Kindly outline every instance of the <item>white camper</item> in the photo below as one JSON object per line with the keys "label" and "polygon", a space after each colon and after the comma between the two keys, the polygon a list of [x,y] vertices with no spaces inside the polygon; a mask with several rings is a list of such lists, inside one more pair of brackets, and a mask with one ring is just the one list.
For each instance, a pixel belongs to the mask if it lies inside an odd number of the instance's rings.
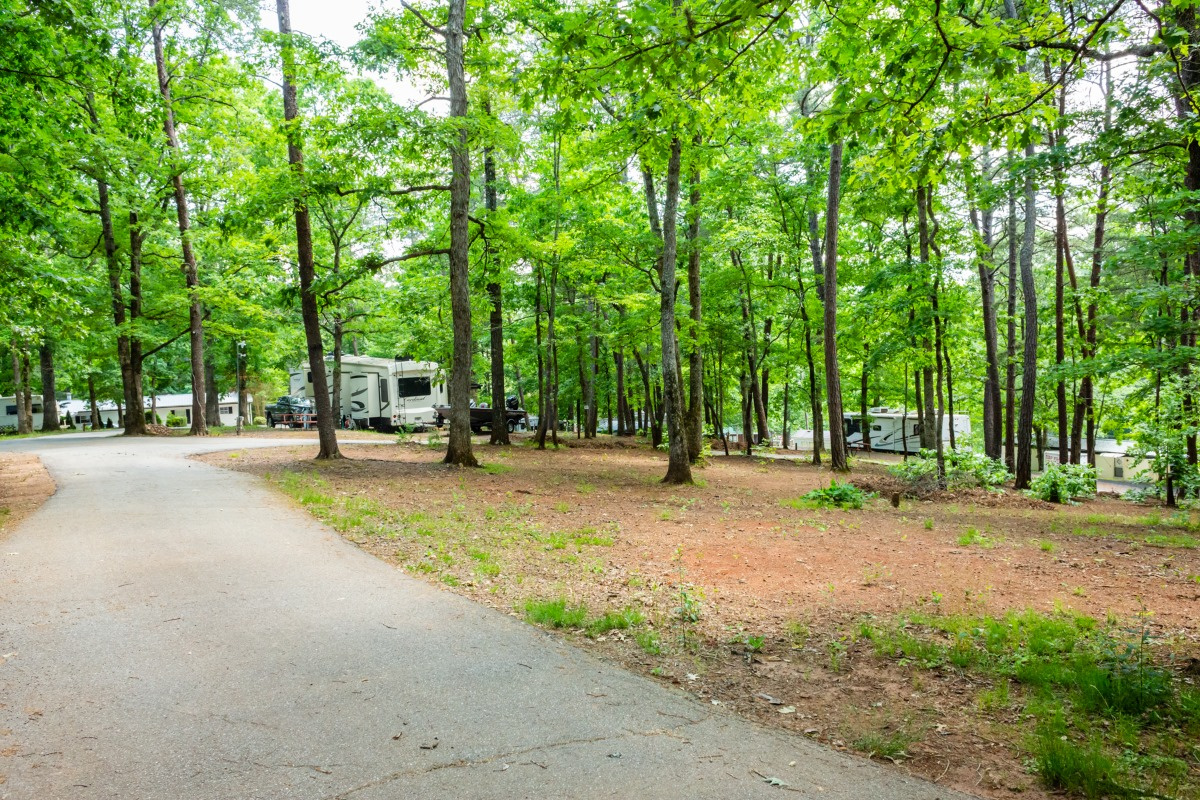
{"label": "white camper", "polygon": [[[18,410],[15,396],[0,397],[0,429],[11,428],[15,430],[18,422]],[[41,394],[33,394],[31,398],[33,427],[36,431],[41,428],[43,416],[43,399]]]}
{"label": "white camper", "polygon": [[[436,425],[434,405],[447,405],[448,395],[444,380],[437,363],[343,355],[341,366],[341,392],[339,418],[349,420],[355,427],[390,432],[404,427],[415,428]],[[306,362],[302,367],[305,397],[313,398],[312,374]],[[332,361],[326,363],[327,380],[332,383]]]}
{"label": "white camper", "polygon": [[[898,408],[876,407],[868,409],[867,419],[870,435],[871,450],[915,453],[919,452],[921,428],[915,413]],[[949,446],[951,424],[957,441],[970,435],[970,422],[968,414],[956,414],[952,417],[948,414],[943,417],[942,432],[944,446]],[[848,446],[852,449],[863,448],[863,422],[861,414],[845,413],[844,418]]]}

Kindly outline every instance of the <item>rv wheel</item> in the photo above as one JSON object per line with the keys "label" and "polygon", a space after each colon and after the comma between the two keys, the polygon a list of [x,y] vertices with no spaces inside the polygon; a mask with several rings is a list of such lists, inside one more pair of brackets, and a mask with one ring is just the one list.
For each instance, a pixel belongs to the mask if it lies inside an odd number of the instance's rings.
{"label": "rv wheel", "polygon": [[515,432],[517,428],[517,424],[516,420],[509,419],[507,423],[507,428],[509,433]]}

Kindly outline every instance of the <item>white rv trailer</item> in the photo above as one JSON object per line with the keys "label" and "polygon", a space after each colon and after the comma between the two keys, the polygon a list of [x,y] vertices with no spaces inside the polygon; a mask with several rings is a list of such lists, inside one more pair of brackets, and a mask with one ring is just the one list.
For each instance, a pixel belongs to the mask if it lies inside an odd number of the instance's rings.
{"label": "white rv trailer", "polygon": [[[867,415],[870,428],[870,445],[872,450],[917,453],[920,449],[920,423],[915,412],[907,412],[902,408],[874,407],[869,409]],[[970,422],[968,414],[956,414],[952,417],[948,414],[943,417],[942,432],[944,445],[949,446],[950,429],[952,424],[956,439],[965,439],[970,433]],[[844,413],[844,419],[848,446],[852,449],[863,448],[862,414]]]}
{"label": "white rv trailer", "polygon": [[[341,367],[341,399],[340,418],[350,419],[355,427],[390,432],[403,427],[435,426],[437,415],[434,406],[448,404],[448,394],[444,379],[437,364],[433,362],[353,356],[343,356]],[[315,397],[308,363],[301,364],[304,381],[304,394],[309,398]],[[332,361],[326,363],[327,380],[332,384]]]}

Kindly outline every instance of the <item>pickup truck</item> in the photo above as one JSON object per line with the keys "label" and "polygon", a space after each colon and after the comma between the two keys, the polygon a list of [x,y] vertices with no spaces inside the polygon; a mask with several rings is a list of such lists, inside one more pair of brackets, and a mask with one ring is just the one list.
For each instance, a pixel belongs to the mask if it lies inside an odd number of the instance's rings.
{"label": "pickup truck", "polygon": [[305,398],[290,396],[282,396],[274,403],[267,406],[265,415],[268,427],[273,427],[277,424],[286,424],[292,427],[304,427],[304,418],[296,415],[307,415],[313,413],[313,405],[311,401]]}
{"label": "pickup truck", "polygon": [[[470,424],[472,432],[478,435],[491,430],[493,419],[493,409],[489,407],[470,407]],[[514,432],[520,423],[528,424],[528,416],[525,410],[509,406],[505,410],[508,432]],[[436,413],[436,425],[440,428],[448,422],[451,410],[449,406],[433,406]]]}

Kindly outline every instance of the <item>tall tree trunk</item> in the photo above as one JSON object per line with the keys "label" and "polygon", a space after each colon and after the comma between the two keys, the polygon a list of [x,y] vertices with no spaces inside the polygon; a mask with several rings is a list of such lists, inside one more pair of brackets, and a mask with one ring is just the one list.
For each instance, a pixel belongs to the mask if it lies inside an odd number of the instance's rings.
{"label": "tall tree trunk", "polygon": [[804,326],[805,350],[808,379],[808,392],[811,417],[812,451],[811,463],[815,466],[820,466],[822,462],[821,455],[823,445],[824,431],[820,379],[815,365],[814,348],[811,323],[806,307],[806,294],[801,281],[799,303],[802,322]]}
{"label": "tall tree trunk", "polygon": [[[507,423],[505,382],[502,284],[499,280],[499,266],[494,262],[489,265],[493,273],[486,287],[490,305],[489,317],[491,369],[491,389],[493,409],[489,445],[507,445],[511,443]],[[491,218],[498,209],[497,179],[494,147],[489,144],[484,149],[484,183],[485,207],[488,213],[488,225],[492,224]],[[492,112],[491,103],[489,99],[484,102],[484,113],[491,117]]]}
{"label": "tall tree trunk", "polygon": [[103,424],[99,409],[94,376],[88,373],[88,389],[91,426],[93,430],[98,430],[102,428]]}
{"label": "tall tree trunk", "polygon": [[[125,435],[140,435],[146,433],[146,419],[143,392],[143,370],[144,358],[141,338],[134,331],[129,334],[128,348],[130,391],[126,402]],[[131,327],[135,327],[142,315],[142,295],[141,278],[143,257],[142,248],[146,235],[141,226],[139,215],[131,210],[128,215],[129,225],[129,320]]]}
{"label": "tall tree trunk", "polygon": [[691,484],[692,479],[685,423],[685,401],[679,376],[675,317],[678,203],[680,191],[681,143],[677,136],[671,142],[666,178],[666,194],[662,225],[663,246],[660,281],[660,327],[662,375],[664,394],[664,407],[669,444],[668,468],[662,482],[670,484]]}
{"label": "tall tree trunk", "polygon": [[751,388],[752,380],[744,368],[740,376],[741,394],[742,424],[742,435],[744,440],[745,454],[748,457],[752,456],[753,435],[752,418],[752,408],[753,404]]}
{"label": "tall tree trunk", "polygon": [[[934,364],[932,371],[936,372],[936,389],[933,381],[930,367],[925,367],[925,417],[929,424],[922,430],[922,445],[927,438],[936,454],[939,484],[944,488],[946,475],[943,434],[945,408],[943,387],[944,377],[944,367],[942,359],[942,333],[939,304],[940,274],[940,258],[937,264],[932,264],[930,255],[934,245],[929,223],[932,215],[932,192],[928,186],[917,186],[917,195],[919,235],[919,257],[924,269],[922,279],[929,282],[929,300],[934,332],[933,351]],[[936,410],[933,404],[935,390],[936,394]],[[930,342],[926,337],[925,341],[927,350]]]}
{"label": "tall tree trunk", "polygon": [[206,395],[204,404],[205,422],[207,427],[217,427],[221,425],[219,404],[220,398],[216,380],[216,371],[212,359],[212,348],[205,348],[205,387]]}
{"label": "tall tree trunk", "polygon": [[[980,241],[976,258],[981,290],[981,306],[986,360],[983,411],[984,443],[985,455],[996,460],[1001,459],[1003,434],[1001,390],[999,372],[998,332],[995,292],[995,265],[994,261],[993,210],[989,201],[980,210],[971,202],[973,198],[968,197],[971,221]],[[982,157],[982,170],[985,176],[990,175],[991,169],[990,152],[985,148]]]}
{"label": "tall tree trunk", "polygon": [[701,346],[702,302],[700,279],[700,205],[699,172],[692,170],[687,237],[689,246],[688,255],[689,337],[689,403],[687,411],[687,438],[689,460],[694,463],[699,459],[703,446],[702,442],[704,391],[703,359]]}
{"label": "tall tree trunk", "polygon": [[824,275],[824,331],[826,386],[830,439],[831,468],[836,472],[845,472],[849,470],[846,444],[839,369],[837,358],[837,251],[841,169],[842,165],[843,144],[840,139],[831,145],[826,219]]}
{"label": "tall tree trunk", "polygon": [[[309,366],[311,370],[320,446],[317,459],[331,459],[340,458],[326,372],[324,368],[324,346],[322,340],[319,313],[314,289],[315,271],[311,225],[304,183],[303,151],[300,133],[294,49],[291,37],[290,11],[289,0],[277,0],[282,63],[284,108],[290,165],[297,182],[297,194],[293,201],[296,232],[302,317],[304,325]],[[459,410],[466,409],[464,401]],[[452,379],[452,404],[454,399]]]}
{"label": "tall tree trunk", "polygon": [[617,436],[623,436],[632,435],[633,431],[628,429],[626,416],[628,403],[626,393],[624,369],[624,352],[618,347],[614,347],[613,352],[616,380],[617,408]]}
{"label": "tall tree trunk", "polygon": [[[1095,360],[1097,353],[1097,322],[1098,310],[1097,291],[1100,285],[1104,256],[1105,230],[1108,208],[1108,198],[1111,181],[1111,175],[1108,161],[1102,158],[1100,166],[1100,175],[1093,240],[1091,268],[1089,276],[1089,294],[1086,331],[1085,370],[1081,385],[1081,400],[1086,418],[1088,463],[1094,468],[1096,464],[1096,419],[1094,397],[1094,384]],[[1102,87],[1105,99],[1104,131],[1111,129],[1113,83],[1110,63],[1102,67]]]}
{"label": "tall tree trunk", "polygon": [[1019,490],[1029,488],[1032,473],[1031,456],[1037,365],[1038,323],[1036,292],[1033,269],[1033,250],[1036,231],[1036,196],[1033,179],[1033,159],[1035,155],[1035,147],[1031,139],[1025,146],[1026,163],[1023,184],[1025,212],[1024,226],[1020,258],[1020,268],[1024,310],[1024,342],[1022,388],[1017,435],[1017,455],[1014,487]]}
{"label": "tall tree trunk", "polygon": [[538,423],[535,434],[535,439],[538,449],[545,449],[545,442],[548,420],[548,399],[547,382],[542,335],[542,299],[543,273],[542,265],[539,261],[535,269],[535,334],[538,392]]}
{"label": "tall tree trunk", "polygon": [[[112,314],[116,331],[118,362],[121,376],[123,404],[128,408],[130,399],[135,392],[130,353],[130,339],[127,326],[127,314],[124,295],[121,285],[122,270],[118,255],[118,248],[115,237],[109,188],[105,180],[97,178],[98,214],[101,224],[101,231],[106,263]],[[141,424],[124,428],[124,435],[138,435],[144,433],[144,419]],[[95,125],[99,123],[93,110],[89,108]],[[140,396],[136,404],[141,405]]]}
{"label": "tall tree trunk", "polygon": [[1008,203],[1008,262],[1006,296],[1006,360],[1004,430],[1004,456],[1006,465],[1010,472],[1015,472],[1016,466],[1015,431],[1016,421],[1015,404],[1016,388],[1016,306],[1018,277],[1016,197],[1015,188],[1009,192]]}
{"label": "tall tree trunk", "polygon": [[43,409],[43,416],[41,430],[46,431],[58,431],[61,427],[61,421],[55,388],[54,344],[48,337],[44,337],[39,348],[39,357],[42,389]]}
{"label": "tall tree trunk", "polygon": [[469,275],[469,235],[470,161],[468,147],[468,129],[466,121],[468,106],[464,64],[464,48],[465,0],[450,0],[448,17],[445,29],[446,60],[450,98],[450,117],[457,123],[457,134],[451,148],[450,235],[450,286],[453,326],[453,352],[450,382],[450,399],[451,411],[449,441],[444,463],[462,466],[479,466],[472,451],[469,402],[472,378],[472,338]]}
{"label": "tall tree trunk", "polygon": [[[167,137],[169,149],[176,162],[172,168],[172,180],[185,277],[189,298],[189,316],[190,360],[192,384],[192,420],[189,435],[207,435],[205,408],[205,372],[204,355],[203,312],[199,289],[198,268],[191,242],[187,196],[183,180],[183,169],[180,145],[175,126],[169,76],[166,67],[159,16],[154,14],[152,33],[159,89],[164,105],[164,131]],[[157,0],[148,0],[152,13]]]}
{"label": "tall tree trunk", "polygon": [[344,327],[343,320],[338,316],[333,320],[331,341],[332,359],[330,403],[332,411],[335,417],[335,425],[340,428],[344,417],[342,391],[343,385]]}
{"label": "tall tree trunk", "polygon": [[[861,373],[861,433],[862,449],[866,452],[871,452],[871,447],[869,408],[869,379],[868,375],[869,363],[869,344],[864,343],[864,355]],[[786,383],[785,385],[785,405],[786,403]]]}
{"label": "tall tree trunk", "polygon": [[14,402],[17,414],[17,434],[32,434],[32,422],[27,413],[27,405],[25,399],[26,393],[30,391],[24,380],[24,374],[21,361],[21,346],[18,339],[14,334],[11,346],[11,356],[14,386]]}
{"label": "tall tree trunk", "polygon": [[584,400],[587,407],[587,413],[585,418],[586,434],[588,438],[596,438],[598,426],[599,406],[597,399],[597,388],[599,380],[600,346],[596,328],[597,323],[596,304],[594,298],[588,298],[586,305],[589,309],[589,315],[592,325],[588,339],[590,362],[590,378]]}
{"label": "tall tree trunk", "polygon": [[19,432],[30,433],[34,430],[32,394],[32,374],[29,350],[23,342],[21,354],[22,383],[24,387],[23,399],[24,421],[24,429]]}

